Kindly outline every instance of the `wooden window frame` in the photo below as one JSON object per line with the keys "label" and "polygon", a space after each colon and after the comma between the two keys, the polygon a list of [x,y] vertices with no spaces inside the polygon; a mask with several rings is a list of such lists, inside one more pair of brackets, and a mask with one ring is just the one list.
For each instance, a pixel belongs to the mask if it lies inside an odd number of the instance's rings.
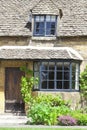
{"label": "wooden window frame", "polygon": [[[55,15],[35,15],[34,18],[34,23],[33,36],[37,36],[48,37],[52,37],[56,36],[57,22],[57,16]],[[38,23],[42,23],[41,22],[40,18],[43,16],[44,17],[43,26],[43,34],[39,34],[41,33],[37,34],[36,29],[37,29],[36,26],[37,20],[36,22],[36,17],[39,17],[39,19]],[[47,34],[46,33],[48,29],[47,27],[47,23],[46,18],[48,16],[50,16],[50,20],[49,23],[52,24],[52,16],[56,17],[55,18],[55,21],[53,22],[55,26],[54,28],[50,28],[50,33],[50,34]],[[52,32],[51,31],[54,30],[54,34],[51,34]],[[41,28],[38,28],[39,32]],[[52,29],[53,30],[51,30],[51,29]]]}

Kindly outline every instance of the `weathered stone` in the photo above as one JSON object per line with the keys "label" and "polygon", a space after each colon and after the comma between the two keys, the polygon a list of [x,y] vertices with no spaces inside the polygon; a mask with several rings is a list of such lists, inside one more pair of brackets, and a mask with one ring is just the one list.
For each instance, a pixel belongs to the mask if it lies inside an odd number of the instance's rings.
{"label": "weathered stone", "polygon": [[83,58],[79,55],[80,54],[71,48],[67,47],[42,47],[26,46],[2,46],[4,47],[0,47],[0,59],[32,59],[30,60],[39,59],[58,59],[56,60],[61,59],[68,59],[79,60],[83,60]]}

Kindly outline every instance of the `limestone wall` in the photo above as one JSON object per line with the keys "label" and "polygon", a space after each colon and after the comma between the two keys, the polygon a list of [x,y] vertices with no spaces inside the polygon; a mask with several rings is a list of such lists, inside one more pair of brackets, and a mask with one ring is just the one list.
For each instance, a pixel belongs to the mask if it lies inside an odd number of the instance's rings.
{"label": "limestone wall", "polygon": [[10,61],[6,60],[4,61],[0,61],[0,113],[4,113],[5,109],[5,68],[8,67],[20,67],[26,65],[30,66],[28,67],[32,69],[32,62],[27,61],[23,61],[19,60],[12,61],[8,60]]}
{"label": "limestone wall", "polygon": [[7,36],[9,37],[0,37],[0,46],[15,46],[13,45],[18,46],[28,45],[29,43],[29,38],[25,37],[11,37]]}
{"label": "limestone wall", "polygon": [[31,46],[39,46],[50,47],[54,47],[52,46],[57,47],[71,47],[79,52],[84,59],[81,66],[81,71],[83,71],[87,63],[87,37],[83,36],[85,37],[80,37],[81,36],[77,37],[60,37],[54,38],[50,37],[52,38],[48,37],[50,38],[46,37],[30,37],[32,38],[28,37],[0,37],[0,46],[4,46],[2,45],[9,46],[13,46],[11,45],[16,46],[28,46],[26,45]]}
{"label": "limestone wall", "polygon": [[81,72],[82,72],[87,64],[87,37],[62,37],[64,38],[59,38],[57,43],[54,45],[58,47],[60,46],[63,47],[70,47],[76,50],[83,58],[83,60],[80,68]]}

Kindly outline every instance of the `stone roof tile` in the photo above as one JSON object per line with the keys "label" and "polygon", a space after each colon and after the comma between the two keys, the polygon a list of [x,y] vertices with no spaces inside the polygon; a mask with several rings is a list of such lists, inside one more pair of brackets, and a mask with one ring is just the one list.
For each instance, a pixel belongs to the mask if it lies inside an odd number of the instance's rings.
{"label": "stone roof tile", "polygon": [[[30,9],[31,9],[37,5],[38,10],[36,10],[35,7],[33,11],[42,11],[39,13],[47,12],[47,11],[51,13],[55,13],[55,12],[57,8],[56,7],[54,11],[50,9],[52,8],[50,7],[55,8],[53,7],[55,6],[50,3],[51,6],[48,7],[46,11],[46,7],[48,6],[47,1],[51,1],[49,0],[42,0],[43,2],[42,6],[44,6],[45,9],[42,8],[44,7],[41,7],[39,8],[37,4],[40,0],[0,0],[0,36],[31,36],[32,33],[31,33],[30,29],[26,27],[27,24],[29,20]],[[58,8],[62,9],[63,13],[63,17],[60,19],[58,19],[58,36],[86,36],[87,34],[87,0],[53,0],[54,3]],[[44,10],[41,10],[39,9],[41,8]]]}
{"label": "stone roof tile", "polygon": [[59,10],[57,5],[56,7],[56,4],[52,1],[54,0],[45,0],[47,1],[43,0],[40,0],[32,9],[32,14],[46,14],[59,15]]}
{"label": "stone roof tile", "polygon": [[0,59],[68,59],[77,60],[81,60],[79,61],[83,60],[83,59],[78,52],[72,49],[73,48],[65,47],[42,47],[26,46],[2,46],[4,47],[0,47]]}

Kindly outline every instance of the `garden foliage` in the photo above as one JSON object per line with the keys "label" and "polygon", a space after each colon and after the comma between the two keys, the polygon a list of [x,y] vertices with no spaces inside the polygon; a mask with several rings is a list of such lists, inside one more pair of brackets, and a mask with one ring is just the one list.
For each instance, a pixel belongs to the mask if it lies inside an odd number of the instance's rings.
{"label": "garden foliage", "polygon": [[86,67],[82,73],[81,72],[80,81],[80,88],[82,95],[86,100],[87,98],[87,65]]}
{"label": "garden foliage", "polygon": [[70,116],[60,116],[58,119],[59,125],[70,126],[76,125],[77,124],[77,120],[74,118]]}
{"label": "garden foliage", "polygon": [[[33,78],[35,77],[29,75],[32,75],[32,71],[28,70],[26,67],[22,67],[21,70],[24,71],[25,71],[25,75],[21,80],[21,91],[24,102],[29,106],[28,108],[27,115],[29,119],[28,124],[35,124],[52,125],[77,125],[87,125],[87,114],[84,114],[80,111],[74,111],[70,109],[70,106],[69,101],[67,101],[63,100],[61,96],[58,94],[59,95],[47,94],[40,94],[35,97],[36,96],[32,96],[32,89],[35,84],[38,84],[38,78]],[[87,97],[87,66],[86,69],[81,75],[80,82],[81,82],[80,87],[81,87],[81,91],[86,99]]]}

